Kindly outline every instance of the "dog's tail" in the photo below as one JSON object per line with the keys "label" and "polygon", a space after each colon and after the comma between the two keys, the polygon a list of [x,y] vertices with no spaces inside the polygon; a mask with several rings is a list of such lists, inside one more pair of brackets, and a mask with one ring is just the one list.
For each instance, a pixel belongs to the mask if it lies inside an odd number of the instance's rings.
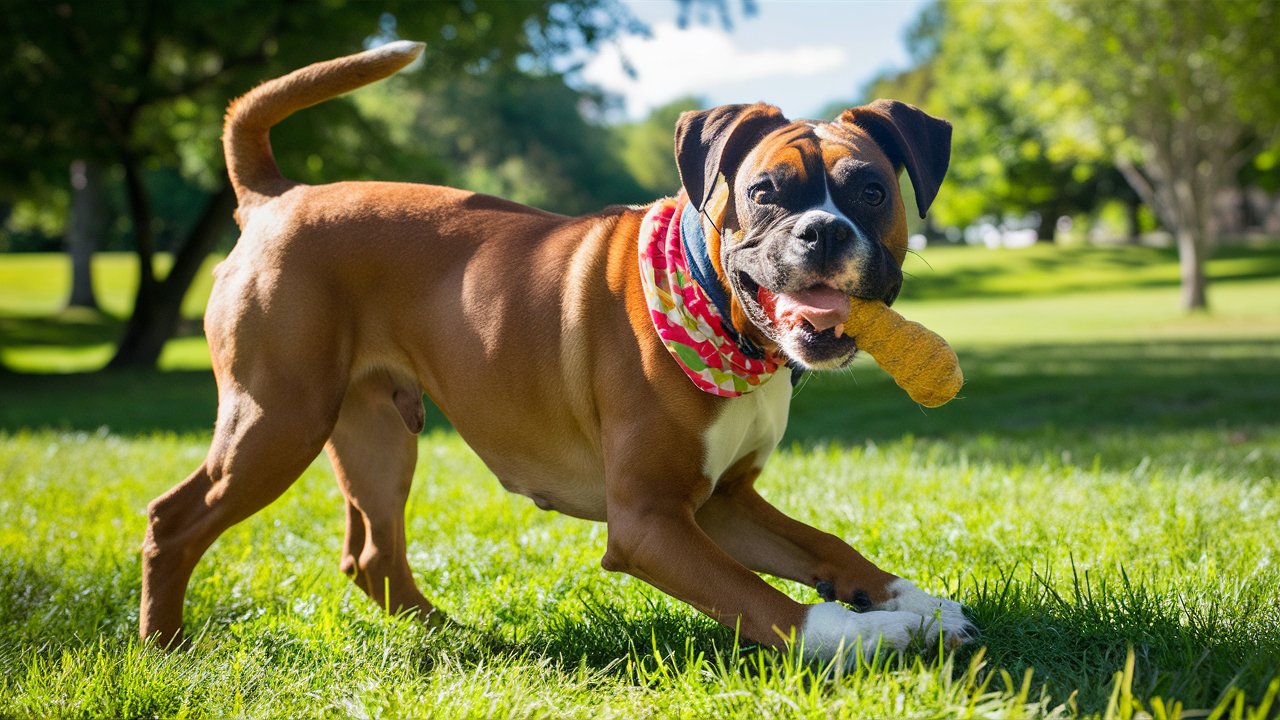
{"label": "dog's tail", "polygon": [[241,206],[251,197],[275,195],[293,185],[282,176],[273,156],[269,140],[269,129],[294,112],[332,98],[391,75],[414,60],[426,46],[422,43],[395,41],[364,52],[307,66],[282,77],[265,82],[232,102],[227,110],[222,139],[229,177]]}

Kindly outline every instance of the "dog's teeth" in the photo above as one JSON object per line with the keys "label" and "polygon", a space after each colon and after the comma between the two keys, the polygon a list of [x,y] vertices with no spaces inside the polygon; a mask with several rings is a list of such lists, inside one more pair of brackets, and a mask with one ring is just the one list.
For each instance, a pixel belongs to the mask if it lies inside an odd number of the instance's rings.
{"label": "dog's teeth", "polygon": [[835,337],[838,338],[842,337],[844,333],[844,328],[843,324],[836,324],[833,329]]}

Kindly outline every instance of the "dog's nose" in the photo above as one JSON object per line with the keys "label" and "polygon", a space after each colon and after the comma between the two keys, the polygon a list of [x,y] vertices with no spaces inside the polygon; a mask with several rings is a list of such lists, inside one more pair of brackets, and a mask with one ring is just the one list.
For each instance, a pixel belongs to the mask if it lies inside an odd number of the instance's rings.
{"label": "dog's nose", "polygon": [[856,230],[848,219],[827,211],[815,209],[807,211],[794,224],[791,234],[797,241],[793,246],[796,258],[807,270],[820,275],[838,273],[844,277],[842,289],[860,297],[882,299],[889,305],[895,300],[901,288],[903,278],[900,267],[889,251],[882,243],[870,240]]}
{"label": "dog's nose", "polygon": [[856,238],[852,225],[845,219],[823,210],[809,210],[801,216],[793,228],[792,235],[804,244],[806,253],[812,253],[823,265],[841,255]]}

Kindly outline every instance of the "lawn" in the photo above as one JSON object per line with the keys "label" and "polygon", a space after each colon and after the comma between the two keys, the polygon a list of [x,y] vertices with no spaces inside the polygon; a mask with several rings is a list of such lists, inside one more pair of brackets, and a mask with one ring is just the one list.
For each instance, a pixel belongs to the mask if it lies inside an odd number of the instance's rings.
{"label": "lawn", "polygon": [[[144,505],[200,463],[214,412],[213,388],[196,322],[165,352],[163,372],[84,373],[107,358],[132,279],[128,257],[102,256],[96,269],[108,315],[57,312],[66,287],[61,258],[0,256],[0,360],[14,370],[59,369],[63,374],[0,373],[0,640],[0,717],[181,715],[491,717],[1138,717],[1274,717],[1280,703],[1280,246],[1224,249],[1211,264],[1213,314],[1184,316],[1177,312],[1177,266],[1168,252],[1141,248],[929,249],[909,261],[910,278],[900,309],[951,339],[970,378],[959,400],[923,411],[866,359],[847,372],[809,379],[797,390],[788,436],[761,478],[762,491],[787,511],[846,538],[885,568],[966,603],[982,632],[979,643],[944,657],[894,656],[833,679],[785,654],[736,644],[732,633],[638,581],[601,570],[605,527],[539,511],[525,499],[507,494],[437,414],[429,420],[409,509],[410,558],[423,591],[468,628],[444,634],[385,617],[337,571],[343,504],[327,462],[318,460],[283,499],[219,539],[195,573],[186,607],[192,647],[166,655],[135,641]],[[815,603],[815,591],[779,580],[779,588]],[[189,297],[188,315],[197,317],[208,285]]]}

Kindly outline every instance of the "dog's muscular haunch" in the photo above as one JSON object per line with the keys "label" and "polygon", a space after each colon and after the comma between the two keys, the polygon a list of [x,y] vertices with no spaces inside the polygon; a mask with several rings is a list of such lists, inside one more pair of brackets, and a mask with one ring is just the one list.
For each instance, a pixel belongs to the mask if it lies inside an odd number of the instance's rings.
{"label": "dog's muscular haunch", "polygon": [[[209,454],[194,474],[151,503],[143,554],[141,634],[165,644],[180,637],[185,589],[196,562],[220,533],[278,498],[322,449],[329,455],[346,498],[347,529],[339,566],[381,606],[434,619],[441,616],[416,587],[407,561],[404,516],[423,420],[421,395],[427,393],[505,486],[549,509],[609,524],[603,567],[635,575],[761,643],[780,645],[794,635],[816,657],[829,657],[839,645],[903,647],[921,629],[927,642],[964,642],[971,630],[957,603],[932,597],[870,563],[844,541],[785,516],[756,493],[753,483],[784,429],[791,389],[784,371],[742,397],[724,398],[701,392],[684,376],[655,333],[637,272],[637,235],[645,209],[611,208],[587,217],[563,217],[484,195],[436,186],[372,182],[306,186],[282,178],[271,154],[268,129],[292,112],[389,75],[419,55],[422,45],[399,41],[368,52],[308,67],[253,89],[228,110],[224,147],[239,206],[240,241],[218,269],[205,320],[220,404]],[[718,281],[730,292],[733,322],[750,341],[802,368],[843,367],[857,350],[850,339],[833,335],[816,298],[862,296],[892,302],[900,286],[907,227],[896,175],[905,166],[923,214],[942,180],[949,152],[950,126],[902,103],[882,101],[846,112],[835,122],[790,122],[768,105],[729,106],[684,115],[677,129],[677,159],[686,192],[695,205],[706,201],[722,175],[728,194],[723,236],[711,250]],[[805,583],[865,611],[854,613],[837,602],[802,605],[762,581],[757,571]],[[814,319],[781,326],[757,303],[760,289],[791,299]]]}

